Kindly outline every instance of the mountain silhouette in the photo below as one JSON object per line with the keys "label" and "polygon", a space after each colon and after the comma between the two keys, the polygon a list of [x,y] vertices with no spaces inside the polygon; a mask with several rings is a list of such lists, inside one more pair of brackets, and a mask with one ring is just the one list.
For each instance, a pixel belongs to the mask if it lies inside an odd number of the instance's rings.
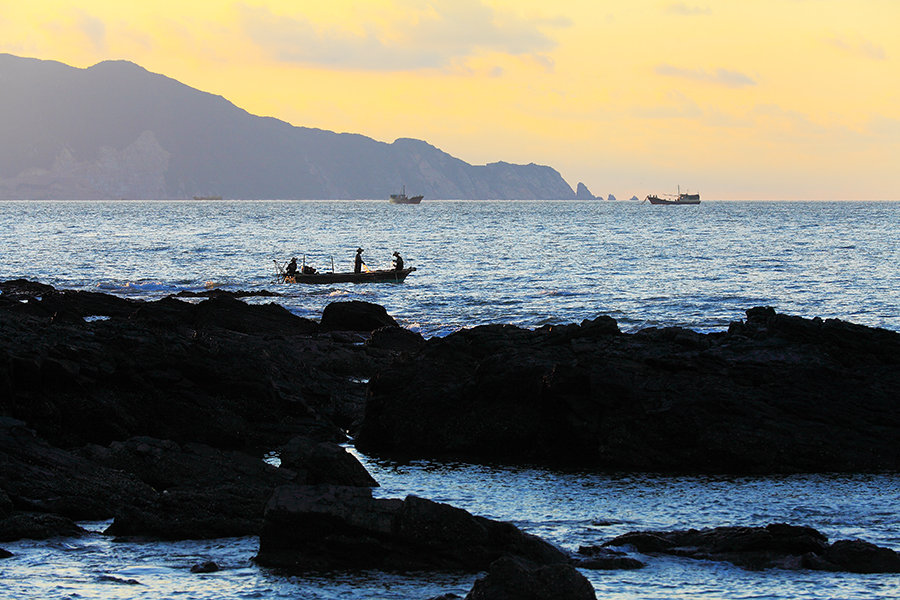
{"label": "mountain silhouette", "polygon": [[83,70],[55,62],[0,54],[0,199],[174,199],[213,195],[238,199],[352,199],[385,198],[405,185],[408,192],[434,199],[571,199],[576,194],[555,169],[534,164],[518,165],[500,162],[477,166],[466,163],[421,140],[402,138],[388,144],[360,135],[295,126],[275,118],[255,116],[219,96],[203,92],[127,61],[105,61]]}

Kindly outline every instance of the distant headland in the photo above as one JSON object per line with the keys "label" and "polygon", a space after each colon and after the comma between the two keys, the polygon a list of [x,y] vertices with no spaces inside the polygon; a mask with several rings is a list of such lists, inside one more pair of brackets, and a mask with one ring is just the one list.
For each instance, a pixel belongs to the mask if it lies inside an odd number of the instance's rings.
{"label": "distant headland", "polygon": [[[0,127],[0,199],[185,199],[214,196],[229,199],[360,199],[385,198],[402,183],[431,199],[575,199],[577,194],[555,169],[543,165],[496,162],[484,165],[469,164],[421,140],[401,138],[389,144],[360,135],[293,126],[277,119],[252,115],[219,96],[201,91],[127,61],[105,61],[83,70],[55,62],[0,54],[0,78],[4,83],[0,112],[8,117]],[[578,198],[593,197],[581,183]]]}

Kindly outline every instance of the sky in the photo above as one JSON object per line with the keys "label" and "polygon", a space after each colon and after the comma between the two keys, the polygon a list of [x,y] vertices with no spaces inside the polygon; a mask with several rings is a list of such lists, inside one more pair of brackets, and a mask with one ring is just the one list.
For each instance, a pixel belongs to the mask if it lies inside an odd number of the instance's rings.
{"label": "sky", "polygon": [[667,0],[209,0],[77,0],[0,0],[0,52],[61,62],[83,68],[108,59],[125,59],[201,90],[221,95],[253,114],[276,117],[295,125],[362,134],[388,143],[400,137],[420,138],[469,163],[506,162],[545,164],[557,169],[572,187],[582,181],[597,195],[615,194],[619,199],[685,190],[701,193],[704,200],[900,200],[900,0],[735,0],[674,2]]}

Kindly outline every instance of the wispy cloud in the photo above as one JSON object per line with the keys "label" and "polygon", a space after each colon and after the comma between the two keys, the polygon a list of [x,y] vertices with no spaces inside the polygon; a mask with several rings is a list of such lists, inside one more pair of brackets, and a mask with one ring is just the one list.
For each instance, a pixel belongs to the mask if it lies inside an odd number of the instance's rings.
{"label": "wispy cloud", "polygon": [[[501,13],[477,0],[434,0],[426,3],[403,2],[405,18],[415,21],[378,26],[370,23],[355,29],[324,28],[303,17],[276,15],[267,8],[245,5],[240,8],[243,28],[255,43],[283,61],[322,65],[337,68],[376,70],[409,70],[445,67],[479,52],[497,52],[515,55],[538,55],[554,48],[558,43],[544,32],[545,28],[569,27],[571,23],[566,19],[530,20],[508,13]],[[418,13],[409,12],[417,6],[421,9]]]}
{"label": "wispy cloud", "polygon": [[841,50],[846,53],[859,57],[875,60],[886,60],[886,54],[883,47],[870,41],[863,39],[859,39],[850,40],[846,38],[835,36],[829,40],[829,44]]}
{"label": "wispy cloud", "polygon": [[754,79],[740,72],[722,68],[717,69],[714,71],[708,71],[701,69],[690,69],[678,67],[666,64],[662,64],[655,68],[655,72],[660,75],[668,76],[736,88],[755,85],[758,83]]}
{"label": "wispy cloud", "polygon": [[684,3],[671,3],[666,7],[665,12],[668,14],[684,16],[712,15],[712,9],[707,6],[689,6]]}
{"label": "wispy cloud", "polygon": [[102,52],[106,50],[107,43],[106,38],[107,34],[105,22],[83,11],[76,11],[76,28],[80,31],[89,39],[95,50]]}

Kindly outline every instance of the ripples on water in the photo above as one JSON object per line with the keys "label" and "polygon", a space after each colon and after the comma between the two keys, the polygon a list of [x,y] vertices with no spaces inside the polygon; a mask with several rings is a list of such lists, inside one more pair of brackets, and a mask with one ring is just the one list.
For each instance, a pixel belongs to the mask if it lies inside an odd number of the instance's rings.
{"label": "ripples on water", "polygon": [[[405,325],[429,335],[443,335],[464,326],[501,322],[533,327],[546,323],[576,322],[602,314],[612,314],[627,332],[644,326],[681,325],[701,331],[722,330],[752,306],[769,305],[791,314],[840,318],[899,331],[900,247],[895,241],[900,224],[900,203],[820,202],[732,202],[670,207],[626,202],[427,201],[418,206],[391,205],[385,201],[283,201],[185,202],[0,202],[0,244],[5,249],[1,277],[26,277],[61,286],[105,291],[133,297],[155,298],[184,289],[199,290],[214,285],[229,289],[273,289],[288,294],[279,301],[301,315],[317,318],[326,304],[336,299],[363,299],[382,304]],[[349,270],[356,246],[364,247],[370,267],[386,267],[396,249],[417,269],[403,285],[346,285],[320,288],[274,285],[274,261],[304,256],[319,269]]]}
{"label": "ripples on water", "polygon": [[[899,330],[900,203],[707,203],[694,207],[659,207],[621,202],[425,202],[418,206],[393,206],[385,202],[0,202],[0,279],[23,277],[56,285],[151,299],[184,289],[272,289],[288,295],[278,300],[300,315],[318,318],[325,305],[335,300],[359,299],[382,304],[403,324],[429,335],[443,335],[464,326],[501,321],[531,327],[612,314],[626,331],[652,325],[682,325],[702,331],[721,330],[754,305],[771,305],[792,315],[832,317]],[[640,474],[606,474],[421,462],[398,464],[361,458],[382,486],[378,496],[402,497],[410,493],[460,506],[476,514],[510,521],[570,550],[633,530],[728,525],[761,525],[778,521],[814,526],[833,538],[858,537],[900,549],[900,477],[893,475],[803,475],[765,478],[669,477]],[[474,575],[347,573],[317,577],[284,577],[250,564],[258,546],[255,538],[169,543],[113,542],[96,534],[80,540],[22,541],[2,545],[17,555],[0,563],[0,598],[196,598],[423,599],[449,592],[466,595]],[[898,576],[743,570],[724,564],[654,557],[646,569],[632,572],[586,572],[601,598],[801,598],[891,598],[900,587]],[[418,270],[402,285],[311,287],[273,285],[273,260],[306,255],[316,267],[329,269],[332,255],[339,270],[348,270],[357,244],[365,248],[370,267],[385,266],[396,249]],[[192,575],[190,565],[210,558],[224,567],[219,573]]]}

